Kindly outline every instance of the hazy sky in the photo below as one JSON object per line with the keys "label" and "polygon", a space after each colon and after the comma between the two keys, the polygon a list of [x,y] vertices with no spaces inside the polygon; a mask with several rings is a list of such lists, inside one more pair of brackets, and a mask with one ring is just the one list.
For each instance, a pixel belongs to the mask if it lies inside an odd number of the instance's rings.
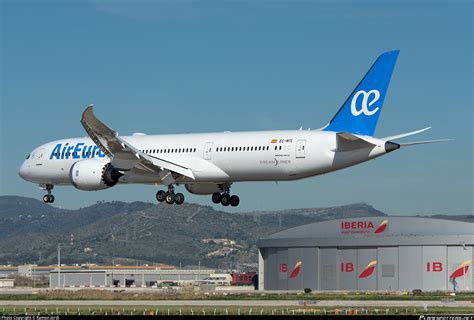
{"label": "hazy sky", "polygon": [[[35,186],[20,179],[17,172],[24,158],[36,146],[51,140],[86,135],[78,120],[85,106],[94,102],[97,115],[122,135],[138,132],[153,134],[191,132],[318,128],[325,125],[381,52],[396,49],[401,51],[375,135],[382,137],[431,126],[433,130],[408,140],[455,138],[455,142],[407,148],[358,166],[322,176],[294,182],[268,183],[237,183],[231,190],[241,197],[241,205],[235,211],[331,206],[363,201],[394,215],[443,213],[472,214],[473,204],[473,80],[473,1],[141,1],[23,1],[1,0],[1,177],[0,194],[29,196],[40,199],[44,193]],[[96,192],[83,192],[70,187],[59,187],[54,190],[57,206],[72,208],[88,205],[98,200],[155,201],[156,186],[127,185]],[[186,200],[211,205],[210,196],[191,196],[185,191]]]}

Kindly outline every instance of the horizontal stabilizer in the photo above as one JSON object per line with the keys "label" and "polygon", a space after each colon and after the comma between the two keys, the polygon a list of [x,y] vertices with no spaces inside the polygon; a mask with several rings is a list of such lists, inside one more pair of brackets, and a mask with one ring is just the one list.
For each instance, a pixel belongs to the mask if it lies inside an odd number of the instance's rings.
{"label": "horizontal stabilizer", "polygon": [[343,133],[338,133],[336,134],[337,140],[337,149],[334,151],[342,152],[346,151],[350,151],[358,149],[366,148],[375,146],[376,144],[368,140],[364,139],[360,137],[347,132],[341,132]]}
{"label": "horizontal stabilizer", "polygon": [[419,130],[406,133],[396,135],[383,138],[381,139],[385,141],[389,141],[398,139],[414,135],[421,133],[430,129],[432,128],[430,127],[429,127]]}
{"label": "horizontal stabilizer", "polygon": [[454,141],[454,139],[439,139],[441,140],[436,140],[420,141],[404,143],[400,143],[400,145],[401,147],[408,146],[424,144],[437,143],[441,142]]}

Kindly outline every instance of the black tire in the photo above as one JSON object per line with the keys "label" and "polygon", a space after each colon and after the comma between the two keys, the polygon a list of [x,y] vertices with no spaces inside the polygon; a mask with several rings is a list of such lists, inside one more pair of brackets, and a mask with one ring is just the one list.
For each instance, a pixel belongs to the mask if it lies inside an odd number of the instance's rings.
{"label": "black tire", "polygon": [[184,195],[182,193],[178,193],[174,195],[176,196],[175,197],[174,202],[178,205],[180,205],[184,203]]}
{"label": "black tire", "polygon": [[53,203],[55,200],[55,199],[54,195],[49,195],[49,203]]}
{"label": "black tire", "polygon": [[221,198],[221,204],[224,206],[228,206],[230,203],[230,199],[231,197],[227,194],[223,194]]}
{"label": "black tire", "polygon": [[44,195],[43,198],[43,202],[45,203],[49,203],[49,195]]}
{"label": "black tire", "polygon": [[175,199],[175,197],[174,193],[166,192],[165,196],[165,200],[167,204],[173,204]]}
{"label": "black tire", "polygon": [[216,193],[213,193],[211,198],[213,203],[217,204],[221,203],[221,199],[222,197],[220,193],[218,192],[214,192]]}
{"label": "black tire", "polygon": [[161,202],[165,201],[166,192],[162,190],[160,190],[156,193],[156,197],[157,201]]}
{"label": "black tire", "polygon": [[240,200],[238,196],[236,195],[234,195],[230,197],[230,205],[234,207],[238,206],[240,202]]}

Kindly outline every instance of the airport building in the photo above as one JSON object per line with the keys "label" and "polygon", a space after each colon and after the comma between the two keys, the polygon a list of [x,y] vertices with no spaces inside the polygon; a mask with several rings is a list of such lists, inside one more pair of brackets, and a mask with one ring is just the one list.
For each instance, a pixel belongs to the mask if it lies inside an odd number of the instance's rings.
{"label": "airport building", "polygon": [[396,291],[420,289],[424,291],[446,290],[472,291],[474,287],[472,272],[474,237],[474,223],[439,219],[415,217],[372,217],[368,218],[340,219],[309,224],[281,231],[259,241],[259,290],[302,290],[306,288],[313,290],[367,290]]}
{"label": "airport building", "polygon": [[88,269],[55,268],[49,272],[50,284],[50,288],[93,288],[116,287],[155,287],[164,284],[173,286],[190,284],[202,281],[215,273],[215,270],[203,269],[192,270],[160,267],[130,266],[98,266]]}

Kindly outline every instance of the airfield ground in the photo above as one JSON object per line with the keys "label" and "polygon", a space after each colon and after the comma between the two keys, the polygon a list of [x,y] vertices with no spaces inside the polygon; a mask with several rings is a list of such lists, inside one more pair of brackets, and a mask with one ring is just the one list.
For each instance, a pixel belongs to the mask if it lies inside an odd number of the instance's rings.
{"label": "airfield ground", "polygon": [[361,306],[330,306],[316,305],[306,306],[302,305],[264,306],[259,305],[253,306],[244,306],[228,304],[224,306],[218,305],[164,305],[122,305],[117,301],[112,301],[114,305],[77,305],[73,303],[68,304],[62,300],[63,305],[58,305],[53,303],[49,305],[40,305],[33,304],[26,306],[19,306],[7,305],[0,308],[0,315],[16,315],[20,314],[25,315],[308,315],[341,314],[354,315],[358,314],[375,315],[397,315],[430,314],[474,314],[473,307],[452,306],[447,307],[417,306],[419,307],[373,305]]}
{"label": "airfield ground", "polygon": [[455,297],[443,292],[422,293],[418,295],[395,293],[359,292],[339,292],[335,293],[321,292],[307,294],[291,292],[271,293],[267,292],[210,294],[188,291],[170,294],[155,294],[146,292],[90,290],[41,290],[31,294],[25,294],[20,292],[0,295],[0,315],[162,315],[294,315],[349,314],[386,314],[390,315],[419,314],[474,314],[474,292],[457,293]]}

